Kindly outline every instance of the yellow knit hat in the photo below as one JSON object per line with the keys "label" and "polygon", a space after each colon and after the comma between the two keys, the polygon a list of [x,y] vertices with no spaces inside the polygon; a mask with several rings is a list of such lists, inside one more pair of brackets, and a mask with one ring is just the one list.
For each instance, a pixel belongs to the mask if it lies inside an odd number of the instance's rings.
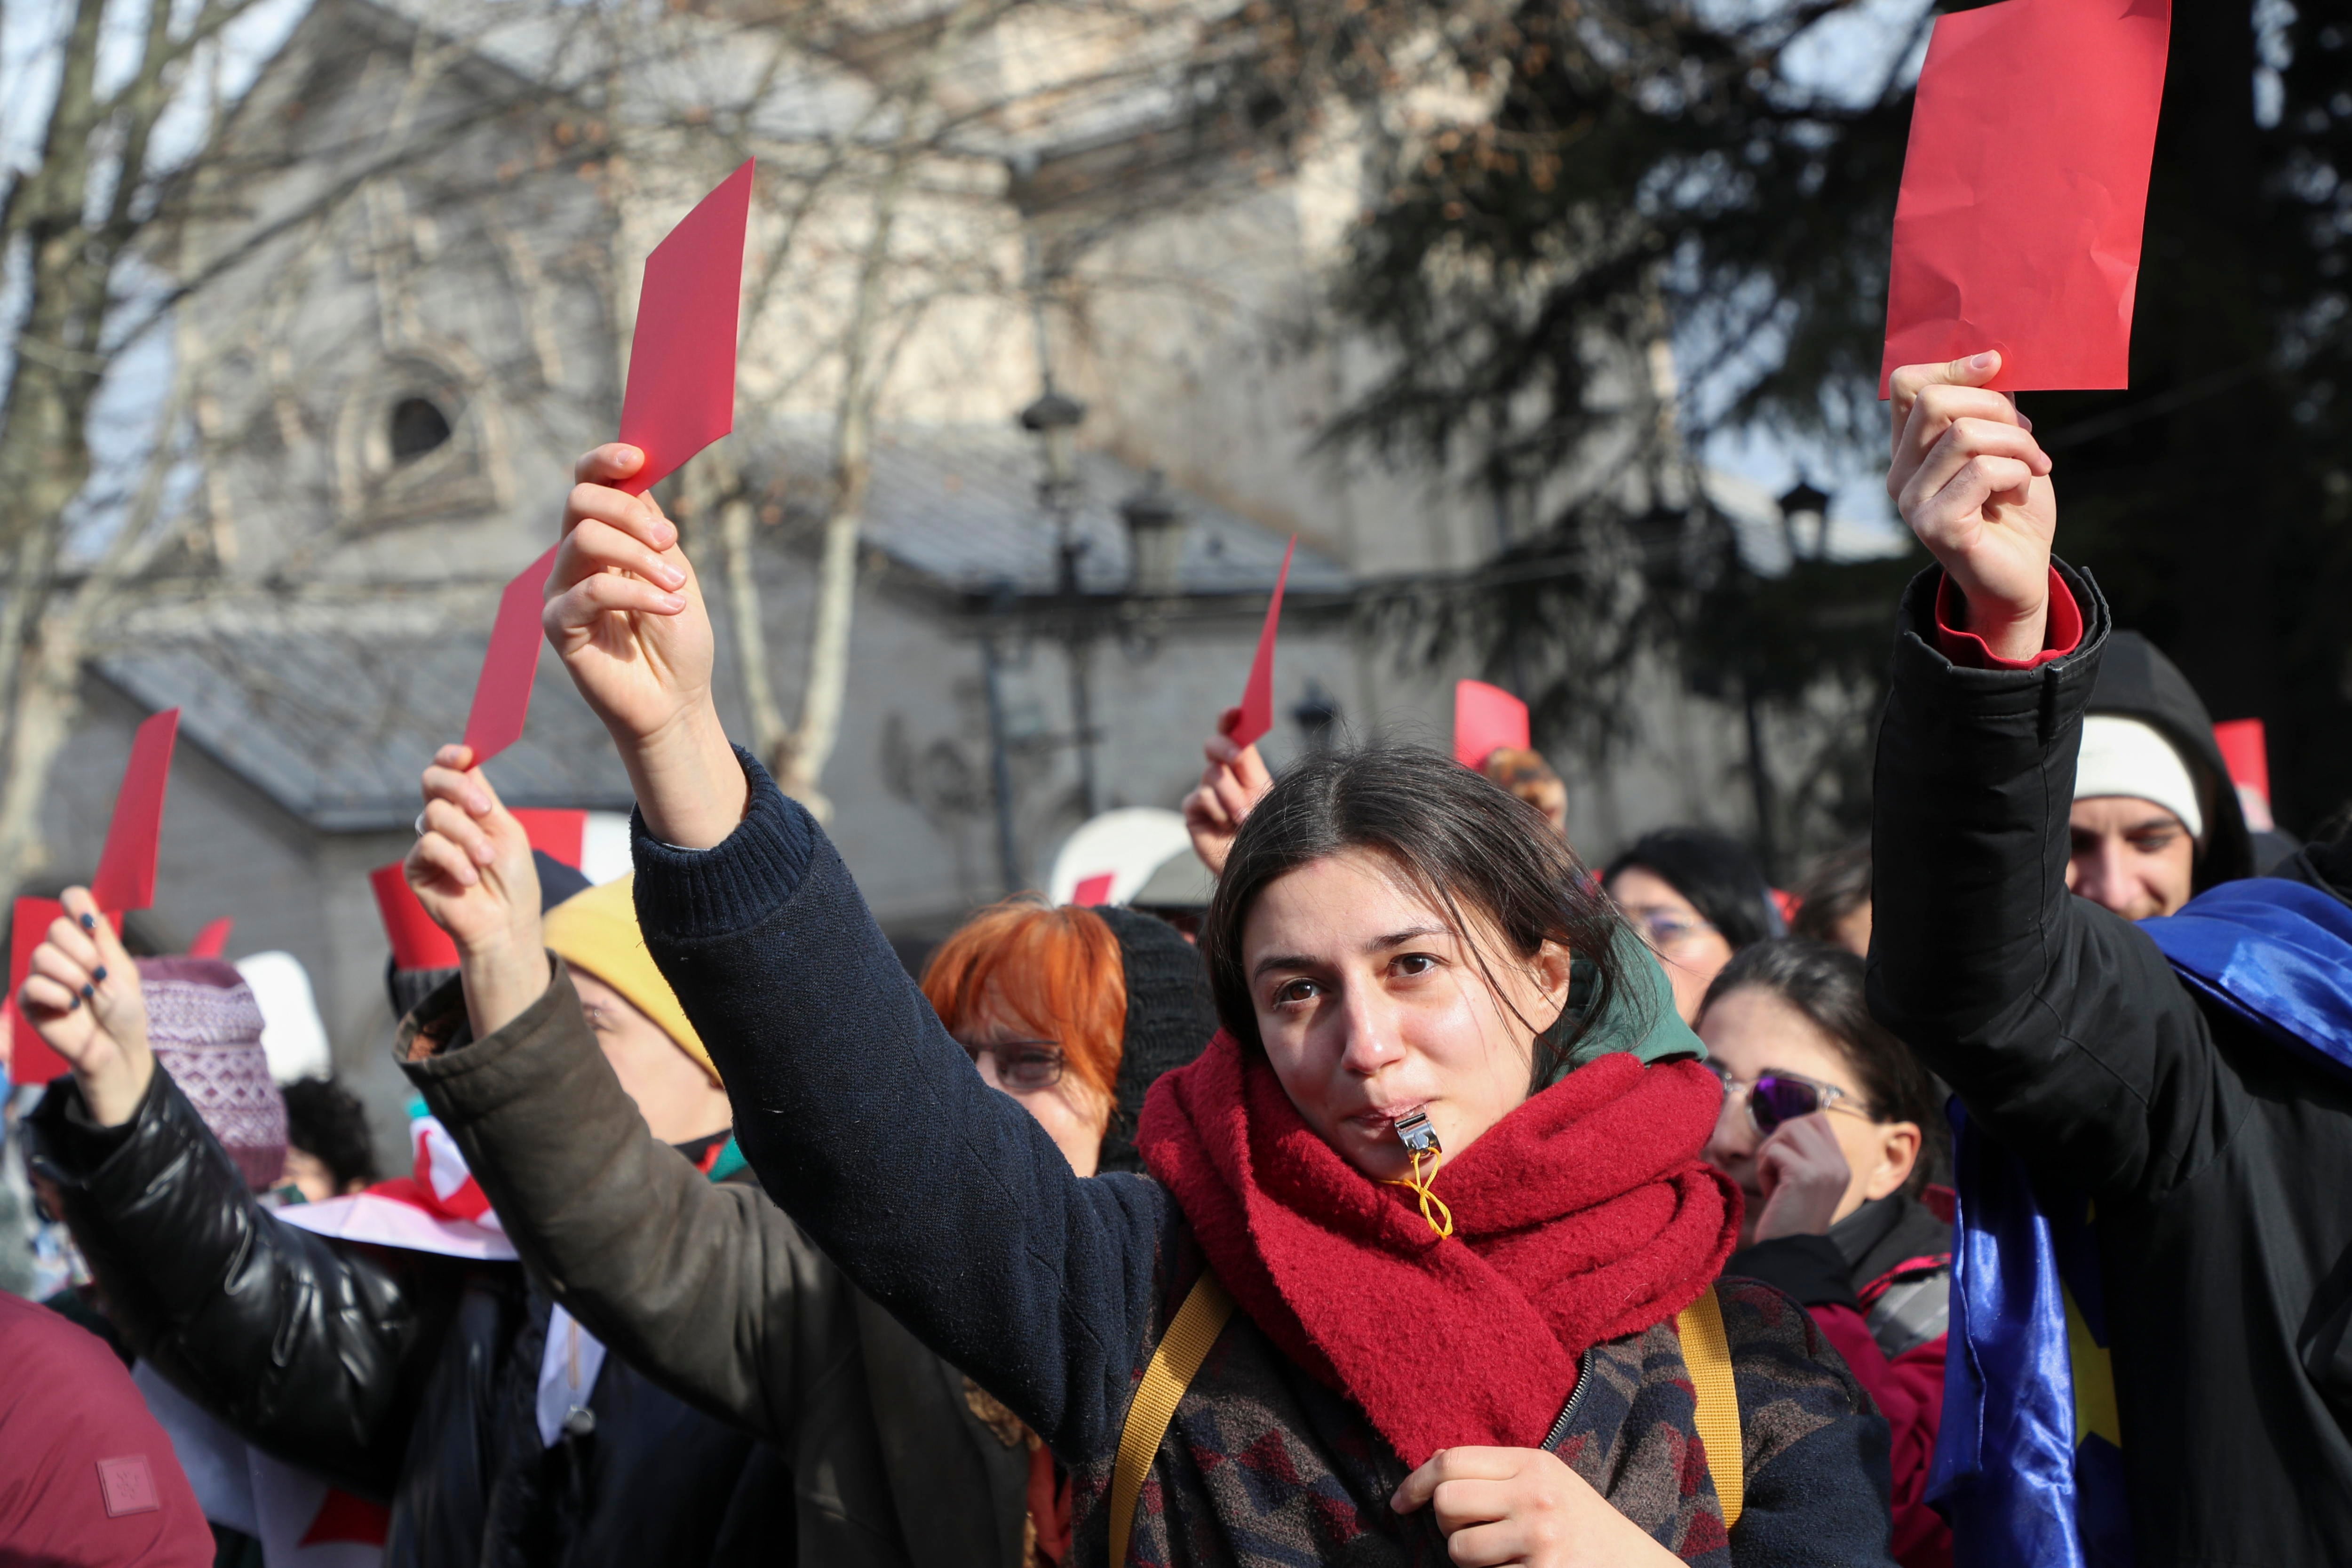
{"label": "yellow knit hat", "polygon": [[718,1082],[719,1075],[677,998],[646,949],[635,919],[633,874],[590,889],[558,905],[542,919],[544,945],[574,967],[610,986],[666,1032],[677,1045]]}

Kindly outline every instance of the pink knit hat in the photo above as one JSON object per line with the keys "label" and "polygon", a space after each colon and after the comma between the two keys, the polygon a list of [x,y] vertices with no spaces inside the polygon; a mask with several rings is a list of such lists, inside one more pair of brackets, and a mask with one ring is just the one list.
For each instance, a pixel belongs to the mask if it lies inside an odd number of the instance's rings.
{"label": "pink knit hat", "polygon": [[261,1040],[263,1014],[236,967],[215,958],[163,957],[137,960],[149,1020],[149,1039],[156,1058],[229,1154],[252,1191],[267,1190],[282,1175],[287,1146],[287,1121],[284,1101],[271,1077]]}

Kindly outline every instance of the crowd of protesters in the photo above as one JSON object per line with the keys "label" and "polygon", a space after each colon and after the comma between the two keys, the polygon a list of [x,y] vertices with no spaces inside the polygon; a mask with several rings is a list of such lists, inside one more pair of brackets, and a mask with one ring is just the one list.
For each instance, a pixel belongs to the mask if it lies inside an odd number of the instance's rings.
{"label": "crowd of protesters", "polygon": [[2113,626],[2092,577],[2058,560],[2049,462],[1979,358],[1896,373],[1890,493],[1935,560],[1899,605],[1870,840],[1824,858],[1784,893],[1738,840],[1698,827],[1648,832],[1592,874],[1574,854],[1568,790],[1535,752],[1498,750],[1475,769],[1412,747],[1318,752],[1276,776],[1221,723],[1185,811],[1206,904],[1176,917],[1016,899],[977,913],[909,975],[819,825],[728,739],[710,700],[711,632],[691,567],[624,447],[583,458],[548,594],[547,632],[635,784],[634,873],[598,884],[534,846],[463,746],[431,758],[403,885],[440,948],[393,936],[394,1058],[417,1096],[411,1172],[379,1180],[359,1104],[331,1080],[273,1060],[261,972],[149,951],[70,887],[15,1003],[68,1065],[10,1139],[64,1267],[0,1303],[0,1563],[448,1568],[475,1564],[1571,1564],[2326,1563],[2352,1558],[2352,836],[2252,834],[2202,705],[2152,644]]}

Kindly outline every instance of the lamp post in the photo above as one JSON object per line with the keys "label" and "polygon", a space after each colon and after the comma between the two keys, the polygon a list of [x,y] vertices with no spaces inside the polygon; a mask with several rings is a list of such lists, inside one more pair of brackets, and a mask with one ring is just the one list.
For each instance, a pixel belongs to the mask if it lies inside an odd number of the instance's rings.
{"label": "lamp post", "polygon": [[1017,416],[1021,426],[1042,439],[1045,471],[1039,486],[1039,502],[1055,524],[1056,588],[1070,613],[1066,644],[1075,746],[1078,763],[1083,809],[1088,818],[1100,810],[1089,678],[1090,633],[1081,614],[1079,564],[1087,542],[1076,534],[1076,477],[1075,431],[1085,416],[1086,405],[1054,388],[1049,373],[1044,393]]}
{"label": "lamp post", "polygon": [[[1792,564],[1800,559],[1822,559],[1827,555],[1827,509],[1832,498],[1801,475],[1799,482],[1776,500],[1781,515],[1782,530]],[[1799,547],[1801,521],[1810,518],[1814,532],[1814,548],[1809,558]]]}
{"label": "lamp post", "polygon": [[1174,594],[1181,589],[1184,516],[1165,490],[1164,474],[1155,468],[1141,488],[1121,501],[1119,509],[1130,545],[1129,591],[1136,595],[1156,597]]}

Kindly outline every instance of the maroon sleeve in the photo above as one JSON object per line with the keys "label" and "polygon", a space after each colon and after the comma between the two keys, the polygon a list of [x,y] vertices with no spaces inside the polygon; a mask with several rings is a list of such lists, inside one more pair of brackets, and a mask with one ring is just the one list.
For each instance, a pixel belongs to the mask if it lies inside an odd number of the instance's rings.
{"label": "maroon sleeve", "polygon": [[0,1537],[7,1560],[63,1568],[211,1568],[214,1539],[173,1447],[119,1360],[98,1338],[38,1304],[0,1291]]}
{"label": "maroon sleeve", "polygon": [[1936,599],[1936,630],[1938,650],[1954,664],[1968,668],[2016,670],[2033,669],[2074,652],[2082,640],[2084,624],[2081,607],[2053,565],[2050,573],[2050,594],[2043,649],[2030,660],[2015,661],[1997,658],[1979,635],[1961,629],[1966,618],[1966,604],[1948,574],[1941,578]]}
{"label": "maroon sleeve", "polygon": [[1877,1405],[1889,1427],[1893,1521],[1892,1553],[1905,1568],[1948,1568],[1951,1561],[1950,1535],[1944,1519],[1924,1501],[1941,1414],[1947,1341],[1942,1335],[1888,1362],[1859,1311],[1840,1303],[1809,1308],[1816,1321]]}

